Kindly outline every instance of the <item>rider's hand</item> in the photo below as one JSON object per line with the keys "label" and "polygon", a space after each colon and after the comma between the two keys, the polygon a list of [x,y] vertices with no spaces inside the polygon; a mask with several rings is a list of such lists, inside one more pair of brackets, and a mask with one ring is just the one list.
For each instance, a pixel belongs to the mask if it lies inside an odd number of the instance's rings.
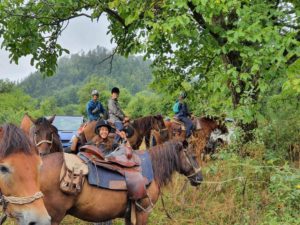
{"label": "rider's hand", "polygon": [[77,135],[80,136],[82,133],[83,135],[84,129],[87,125],[87,123],[85,123],[82,127],[81,125],[77,131]]}
{"label": "rider's hand", "polygon": [[122,138],[120,139],[127,140],[126,133],[124,131],[120,131],[116,130],[116,134],[117,134]]}

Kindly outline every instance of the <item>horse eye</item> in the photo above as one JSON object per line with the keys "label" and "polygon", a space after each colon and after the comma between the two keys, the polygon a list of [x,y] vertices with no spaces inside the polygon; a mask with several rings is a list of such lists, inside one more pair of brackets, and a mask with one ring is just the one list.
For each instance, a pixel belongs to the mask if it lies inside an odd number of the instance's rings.
{"label": "horse eye", "polygon": [[9,173],[10,172],[9,168],[3,165],[0,165],[0,173],[5,174],[5,173]]}

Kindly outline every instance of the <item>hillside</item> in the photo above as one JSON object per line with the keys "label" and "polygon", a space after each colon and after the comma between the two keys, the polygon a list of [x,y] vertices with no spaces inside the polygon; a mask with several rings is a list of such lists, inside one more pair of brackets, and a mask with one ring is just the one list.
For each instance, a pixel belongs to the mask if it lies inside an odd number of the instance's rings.
{"label": "hillside", "polygon": [[[54,76],[45,78],[38,72],[32,74],[19,84],[22,89],[33,98],[41,98],[45,97],[69,95],[74,97],[74,93],[76,94],[77,90],[94,77],[98,78],[102,78],[127,89],[132,94],[134,94],[145,89],[152,79],[152,76],[149,61],[143,61],[142,57],[132,57],[126,58],[118,56],[114,56],[111,72],[110,69],[110,59],[100,63],[104,59],[108,57],[111,53],[106,49],[98,46],[96,49],[88,52],[89,53],[74,54],[69,57],[61,58],[58,63],[58,68],[56,73]],[[75,102],[73,97],[71,103],[78,103],[78,97]]]}

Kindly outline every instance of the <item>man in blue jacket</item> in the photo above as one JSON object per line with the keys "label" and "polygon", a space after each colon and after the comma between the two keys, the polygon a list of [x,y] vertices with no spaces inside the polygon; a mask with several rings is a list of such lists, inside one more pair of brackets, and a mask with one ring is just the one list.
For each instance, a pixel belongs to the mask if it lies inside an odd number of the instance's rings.
{"label": "man in blue jacket", "polygon": [[98,120],[100,118],[100,114],[104,114],[103,115],[106,113],[104,108],[98,99],[99,99],[99,92],[97,90],[93,90],[91,94],[92,95],[92,99],[88,102],[86,108],[87,114],[89,121]]}
{"label": "man in blue jacket", "polygon": [[192,129],[193,125],[192,121],[189,117],[191,116],[191,114],[188,109],[186,102],[184,102],[184,98],[185,99],[187,95],[185,92],[181,92],[178,98],[178,109],[175,111],[177,111],[175,115],[178,119],[184,123],[186,130],[186,138],[190,137],[192,133]]}

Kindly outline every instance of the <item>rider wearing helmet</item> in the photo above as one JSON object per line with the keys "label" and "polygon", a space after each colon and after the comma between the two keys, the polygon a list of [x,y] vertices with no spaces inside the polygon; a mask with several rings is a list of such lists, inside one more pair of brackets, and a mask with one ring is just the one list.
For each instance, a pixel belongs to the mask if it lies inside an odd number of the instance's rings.
{"label": "rider wearing helmet", "polygon": [[87,114],[89,121],[98,120],[100,118],[100,114],[104,114],[103,115],[106,113],[104,108],[98,99],[99,99],[99,92],[96,90],[94,90],[91,92],[92,98],[87,104],[86,108]]}
{"label": "rider wearing helmet", "polygon": [[187,138],[191,136],[192,132],[192,130],[193,124],[190,118],[191,114],[188,109],[187,103],[184,101],[187,96],[186,92],[182,91],[179,96],[177,102],[176,100],[175,106],[176,104],[178,105],[175,113],[176,113],[175,115],[178,119],[184,123],[186,130],[186,136]]}

